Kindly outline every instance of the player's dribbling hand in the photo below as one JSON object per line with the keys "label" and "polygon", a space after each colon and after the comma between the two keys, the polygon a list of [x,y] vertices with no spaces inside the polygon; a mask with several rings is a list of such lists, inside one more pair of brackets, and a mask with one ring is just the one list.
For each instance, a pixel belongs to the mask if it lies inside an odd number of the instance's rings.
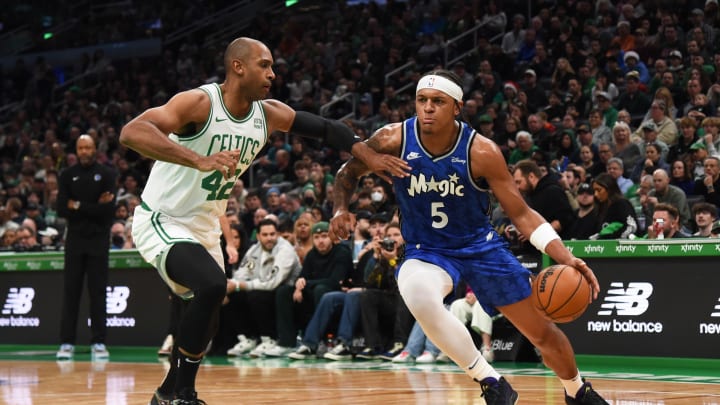
{"label": "player's dribbling hand", "polygon": [[571,266],[580,271],[586,279],[590,285],[592,289],[592,299],[597,299],[598,293],[600,289],[599,283],[594,273],[590,268],[585,261],[577,257],[573,257],[570,263],[565,263]]}
{"label": "player's dribbling hand", "polygon": [[330,221],[329,232],[329,236],[333,243],[336,243],[342,240],[348,239],[350,235],[353,231],[356,224],[356,219],[354,215],[347,211],[342,210],[338,210]]}

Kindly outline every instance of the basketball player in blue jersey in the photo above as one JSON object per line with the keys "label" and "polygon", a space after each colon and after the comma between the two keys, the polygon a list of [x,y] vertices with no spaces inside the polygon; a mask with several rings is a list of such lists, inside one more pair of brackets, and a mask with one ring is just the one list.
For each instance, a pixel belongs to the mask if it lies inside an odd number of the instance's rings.
{"label": "basketball player in blue jersey", "polygon": [[[348,126],[308,113],[295,111],[285,104],[276,100],[265,99],[275,76],[271,52],[262,42],[248,38],[238,38],[228,45],[224,58],[226,77],[224,83],[207,85],[175,95],[164,105],[146,110],[122,129],[120,140],[122,144],[156,160],[142,195],[142,204],[135,210],[132,233],[137,247],[144,259],[155,266],[161,277],[174,293],[188,300],[171,356],[171,367],[164,381],[152,397],[150,404],[194,405],[206,403],[196,398],[195,379],[205,348],[216,331],[218,313],[227,288],[220,239],[221,233],[230,241],[230,229],[224,214],[230,192],[236,180],[250,165],[260,152],[273,131],[292,132],[324,141],[328,146],[347,151],[370,166],[380,177],[403,176],[409,167],[401,158],[377,153],[359,140]],[[237,251],[229,246],[228,254],[231,260],[237,260]]]}
{"label": "basketball player in blue jersey", "polygon": [[[491,191],[515,226],[540,250],[547,253],[558,263],[570,265],[580,270],[592,287],[596,299],[599,285],[595,275],[585,262],[573,256],[550,225],[526,204],[515,185],[498,146],[455,117],[462,111],[463,95],[458,77],[444,69],[425,74],[418,82],[415,103],[417,115],[403,122],[390,124],[378,130],[367,142],[376,151],[404,158],[412,168],[408,177],[394,179],[394,189],[399,203],[402,233],[406,243],[405,259],[397,274],[399,289],[405,302],[430,339],[471,377],[480,383],[484,399],[488,405],[516,404],[519,395],[481,355],[464,325],[443,307],[443,299],[461,278],[469,284],[487,313],[501,312],[541,351],[543,360],[563,381],[566,404],[607,404],[580,375],[571,345],[562,331],[538,311],[531,301],[530,274],[513,256],[504,240],[496,233],[489,222]],[[331,230],[338,238],[346,238],[356,222],[347,209],[359,178],[369,170],[362,162],[352,158],[337,174],[335,185],[335,212]]]}

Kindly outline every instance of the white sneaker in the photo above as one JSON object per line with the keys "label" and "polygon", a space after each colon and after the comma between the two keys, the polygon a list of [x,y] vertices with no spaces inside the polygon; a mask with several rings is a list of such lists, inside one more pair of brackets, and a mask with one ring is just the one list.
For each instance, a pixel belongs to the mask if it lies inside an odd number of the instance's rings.
{"label": "white sneaker", "polygon": [[486,346],[482,346],[481,351],[481,353],[483,357],[488,363],[492,363],[494,360],[494,354],[491,348],[490,348]]}
{"label": "white sneaker", "polygon": [[56,354],[56,358],[60,360],[68,360],[73,358],[74,354],[74,349],[75,351],[74,345],[70,344],[61,344],[60,348],[59,349]]}
{"label": "white sneaker", "polygon": [[451,362],[451,360],[445,353],[441,352],[440,352],[436,358],[435,361],[438,362]]}
{"label": "white sneaker", "polygon": [[434,355],[430,352],[426,350],[425,350],[422,354],[415,359],[416,363],[424,363],[422,364],[434,363],[436,359]]}
{"label": "white sneaker", "polygon": [[272,347],[276,346],[276,341],[269,337],[265,336],[261,336],[261,343],[258,345],[248,353],[249,356],[254,358],[263,357],[265,351]]}
{"label": "white sneaker", "polygon": [[96,343],[91,346],[91,357],[97,359],[105,359],[109,357],[109,353],[104,343]]}
{"label": "white sneaker", "polygon": [[393,358],[392,361],[394,363],[408,363],[412,361],[413,357],[410,353],[409,351],[402,351],[402,352]]}
{"label": "white sneaker", "polygon": [[161,356],[168,356],[171,354],[173,345],[174,343],[173,335],[169,334],[168,334],[165,339],[160,348],[158,351],[158,355]]}
{"label": "white sneaker", "polygon": [[238,335],[238,343],[233,347],[227,351],[227,356],[241,356],[244,354],[249,352],[257,347],[257,342],[251,339],[247,339],[244,335],[240,334],[242,335]]}
{"label": "white sneaker", "polygon": [[265,350],[263,354],[268,357],[285,357],[292,352],[293,352],[293,348],[281,346],[277,344]]}

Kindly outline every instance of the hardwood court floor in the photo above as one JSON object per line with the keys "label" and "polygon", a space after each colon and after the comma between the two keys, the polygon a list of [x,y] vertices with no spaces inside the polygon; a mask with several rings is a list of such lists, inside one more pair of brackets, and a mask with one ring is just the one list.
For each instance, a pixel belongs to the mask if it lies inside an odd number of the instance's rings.
{"label": "hardwood court floor", "polygon": [[[235,404],[314,404],[482,404],[479,387],[453,365],[406,366],[379,362],[361,362],[289,361],[284,359],[240,360],[231,361],[221,358],[211,358],[203,363],[198,378],[199,396],[210,404],[230,403]],[[111,349],[112,362],[91,362],[88,354],[78,354],[73,362],[56,362],[52,350],[3,352],[0,346],[0,403],[11,405],[56,404],[147,404],[151,394],[164,375],[168,363],[154,357],[151,349],[137,350]],[[634,405],[720,405],[720,361],[712,360],[609,358],[596,356],[579,356],[581,369],[611,404]],[[520,395],[519,404],[563,404],[562,389],[557,379],[541,365],[527,363],[495,363],[496,367],[505,375]]]}

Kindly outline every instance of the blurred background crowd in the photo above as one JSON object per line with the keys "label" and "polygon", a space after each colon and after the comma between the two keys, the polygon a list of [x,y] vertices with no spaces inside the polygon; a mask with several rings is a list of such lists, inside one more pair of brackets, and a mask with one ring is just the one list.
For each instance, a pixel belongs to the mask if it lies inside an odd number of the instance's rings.
{"label": "blurred background crowd", "polygon": [[[301,0],[291,6],[261,2],[212,0],[175,2],[126,0],[109,3],[59,1],[47,3],[9,1],[0,11],[0,192],[0,249],[18,251],[59,249],[63,244],[64,220],[56,215],[57,173],[76,163],[75,142],[82,133],[96,139],[98,161],[118,171],[116,220],[111,233],[113,248],[133,248],[129,228],[152,162],[119,144],[118,135],[124,124],[145,109],[165,103],[174,93],[224,79],[223,52],[229,40],[242,35],[260,39],[274,52],[276,77],[270,95],[294,107],[344,121],[363,139],[384,125],[414,115],[414,83],[421,73],[439,67],[457,73],[464,91],[463,119],[500,146],[523,194],[548,221],[557,221],[561,235],[567,239],[657,237],[651,226],[662,210],[667,237],[716,235],[719,178],[720,118],[720,48],[716,47],[720,26],[718,0],[654,1],[541,1],[415,0],[374,3]],[[286,133],[274,133],[266,150],[233,190],[226,214],[241,232],[245,249],[254,241],[257,223],[271,213],[290,240],[299,246],[308,235],[293,235],[298,219],[307,211],[311,222],[327,220],[332,211],[332,176],[350,156]],[[394,201],[391,186],[370,175],[359,184],[352,209],[393,215]],[[569,201],[566,213],[544,211],[543,200],[548,188],[559,189]],[[499,207],[492,216],[497,229],[522,248]],[[632,207],[619,217],[618,204]]]}

